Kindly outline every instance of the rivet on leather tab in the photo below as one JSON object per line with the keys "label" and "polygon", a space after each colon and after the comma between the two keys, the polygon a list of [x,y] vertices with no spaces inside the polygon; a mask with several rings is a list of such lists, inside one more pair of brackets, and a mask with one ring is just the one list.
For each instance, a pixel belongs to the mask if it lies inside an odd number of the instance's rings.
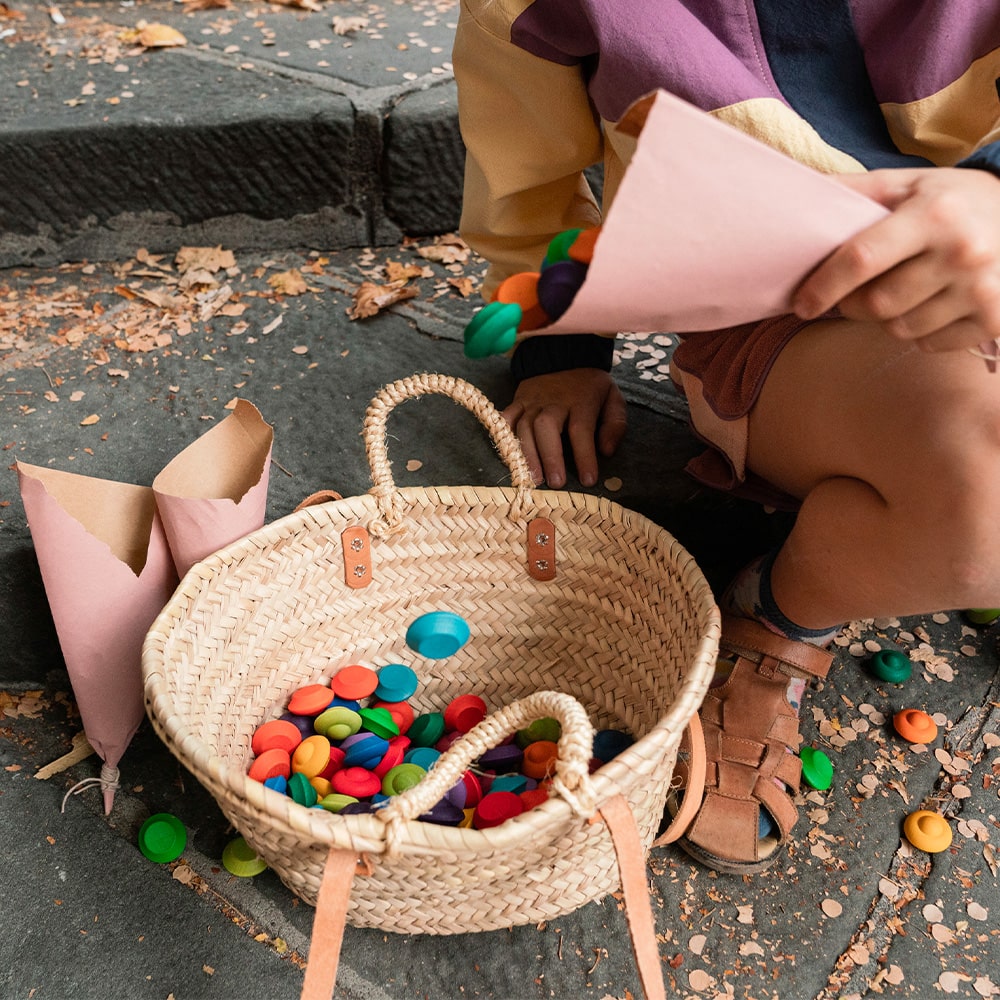
{"label": "rivet on leather tab", "polygon": [[548,518],[536,517],[529,522],[527,528],[527,555],[529,575],[536,580],[547,581],[555,578],[556,568],[555,526]]}
{"label": "rivet on leather tab", "polygon": [[372,577],[370,537],[367,530],[361,526],[352,526],[342,530],[341,537],[343,550],[345,574],[345,582],[351,589],[360,589],[366,587],[371,581]]}

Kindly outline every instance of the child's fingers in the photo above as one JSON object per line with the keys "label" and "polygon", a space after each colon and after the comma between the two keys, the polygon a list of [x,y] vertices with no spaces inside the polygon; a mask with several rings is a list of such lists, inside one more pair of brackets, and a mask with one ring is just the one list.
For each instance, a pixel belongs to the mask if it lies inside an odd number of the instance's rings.
{"label": "child's fingers", "polygon": [[600,417],[598,432],[598,446],[602,455],[607,456],[613,455],[622,440],[627,429],[627,408],[625,399],[617,385],[613,384],[605,401]]}
{"label": "child's fingers", "polygon": [[526,410],[524,405],[515,401],[503,410],[501,414],[518,437],[521,448],[535,484],[539,485],[544,482],[544,477],[541,463],[535,445],[531,421],[525,416]]}
{"label": "child's fingers", "polygon": [[[838,304],[840,311],[850,319],[883,322],[896,334],[904,338],[920,336],[932,332],[935,327],[926,325],[933,313],[921,314],[921,322],[911,328],[904,323],[892,326],[892,322],[907,317],[912,318],[919,309],[927,303],[938,298],[950,285],[947,273],[936,262],[933,255],[924,253],[904,262],[849,293]],[[956,296],[949,296],[950,312],[939,307],[931,312],[940,316],[940,325],[945,325],[968,311],[959,304]]]}
{"label": "child's fingers", "polygon": [[532,479],[535,485],[542,485],[545,480],[544,472],[538,455],[530,425],[527,421],[522,420],[516,428],[521,447],[531,473]]}
{"label": "child's fingers", "polygon": [[590,487],[596,484],[598,476],[598,462],[595,444],[594,428],[593,423],[586,424],[572,420],[569,425],[569,440],[572,451],[578,479],[583,486]]}
{"label": "child's fingers", "polygon": [[543,481],[553,488],[562,488],[566,482],[565,461],[563,451],[562,432],[566,425],[567,413],[563,407],[546,406],[531,416],[531,436],[543,476]]}
{"label": "child's fingers", "polygon": [[938,329],[931,335],[916,340],[916,345],[922,350],[933,352],[941,352],[961,350],[975,348],[985,340],[991,339],[984,334],[982,326],[976,321],[969,317],[965,317]]}
{"label": "child's fingers", "polygon": [[[901,340],[922,340],[934,337],[938,333],[951,329],[954,325],[971,319],[967,305],[953,288],[949,288],[929,298],[911,310],[891,319],[884,323],[885,329],[893,336]],[[983,331],[980,326],[977,332],[971,332],[967,343],[956,345],[962,347],[977,343],[983,338]]]}
{"label": "child's fingers", "polygon": [[793,297],[792,307],[794,312],[803,319],[814,319],[836,306],[850,294],[891,269],[926,249],[928,237],[902,212],[897,212],[849,239],[828,257],[803,283]]}
{"label": "child's fingers", "polygon": [[909,169],[890,168],[861,173],[834,175],[834,179],[844,186],[852,189],[891,210],[895,208],[912,194],[914,185],[920,181],[921,168]]}

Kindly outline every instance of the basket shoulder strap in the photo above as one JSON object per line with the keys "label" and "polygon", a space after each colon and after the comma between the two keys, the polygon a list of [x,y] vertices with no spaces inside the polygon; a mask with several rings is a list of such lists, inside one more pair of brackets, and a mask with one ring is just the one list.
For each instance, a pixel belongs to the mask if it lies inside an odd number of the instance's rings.
{"label": "basket shoulder strap", "polygon": [[634,954],[643,991],[647,1000],[665,1000],[666,996],[646,878],[646,866],[640,838],[633,814],[624,796],[619,794],[603,804],[599,811],[610,832],[620,871],[627,920]]}
{"label": "basket shoulder strap", "polygon": [[334,991],[353,878],[360,858],[355,851],[333,848],[328,856],[319,890],[307,966],[300,1000],[331,1000]]}

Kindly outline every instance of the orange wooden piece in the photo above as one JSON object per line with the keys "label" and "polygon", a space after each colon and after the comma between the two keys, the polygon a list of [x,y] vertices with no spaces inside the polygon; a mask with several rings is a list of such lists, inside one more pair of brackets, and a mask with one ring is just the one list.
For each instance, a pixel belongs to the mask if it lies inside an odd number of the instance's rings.
{"label": "orange wooden piece", "polygon": [[267,750],[275,748],[281,749],[290,754],[302,740],[302,734],[296,726],[287,720],[275,719],[263,724],[254,732],[251,743],[251,748],[254,754],[259,756]]}
{"label": "orange wooden piece", "polygon": [[326,709],[334,699],[334,692],[330,686],[319,684],[311,684],[298,689],[290,696],[287,710],[296,715],[313,716],[318,715]]}
{"label": "orange wooden piece", "polygon": [[374,692],[378,684],[378,676],[376,671],[362,665],[352,665],[341,668],[334,676],[331,683],[332,691],[342,699],[355,701],[365,698]]}
{"label": "orange wooden piece", "polygon": [[291,764],[289,752],[275,748],[264,752],[251,763],[248,773],[250,778],[262,783],[273,777],[281,776],[287,779],[291,772]]}
{"label": "orange wooden piece", "polygon": [[583,263],[589,264],[593,258],[594,248],[601,231],[601,226],[582,230],[567,250],[567,254],[570,259]]}
{"label": "orange wooden piece", "polygon": [[539,272],[520,272],[509,277],[502,282],[496,291],[495,300],[504,303],[515,303],[522,308],[522,319],[518,327],[519,331],[536,329],[548,324],[549,318],[538,302],[537,289]]}
{"label": "orange wooden piece", "polygon": [[555,765],[558,754],[558,748],[555,742],[542,740],[534,742],[525,747],[521,770],[524,775],[537,779],[544,779],[554,773]]}
{"label": "orange wooden piece", "polygon": [[902,738],[913,744],[926,744],[934,741],[937,736],[938,728],[936,724],[928,714],[918,709],[905,709],[895,714],[893,719],[894,727]]}
{"label": "orange wooden piece", "polygon": [[383,708],[387,710],[399,729],[399,734],[405,734],[414,720],[414,711],[411,705],[406,701],[397,702],[377,701],[371,706],[375,708]]}

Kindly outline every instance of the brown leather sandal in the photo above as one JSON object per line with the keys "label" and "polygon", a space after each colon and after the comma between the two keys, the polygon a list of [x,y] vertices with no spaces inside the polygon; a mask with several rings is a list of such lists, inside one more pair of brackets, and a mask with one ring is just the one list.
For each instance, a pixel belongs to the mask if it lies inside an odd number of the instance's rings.
{"label": "brown leather sandal", "polygon": [[[719,658],[733,661],[733,670],[724,684],[708,691],[699,713],[704,731],[707,766],[704,797],[697,815],[677,843],[685,852],[709,868],[726,873],[747,874],[763,871],[777,860],[799,815],[793,799],[800,786],[801,762],[795,751],[798,747],[798,716],[785,698],[789,678],[825,678],[833,655],[822,648],[780,637],[753,620],[730,617],[723,618]],[[758,836],[761,807],[771,815],[778,835]],[[684,767],[677,769],[683,781]]]}

